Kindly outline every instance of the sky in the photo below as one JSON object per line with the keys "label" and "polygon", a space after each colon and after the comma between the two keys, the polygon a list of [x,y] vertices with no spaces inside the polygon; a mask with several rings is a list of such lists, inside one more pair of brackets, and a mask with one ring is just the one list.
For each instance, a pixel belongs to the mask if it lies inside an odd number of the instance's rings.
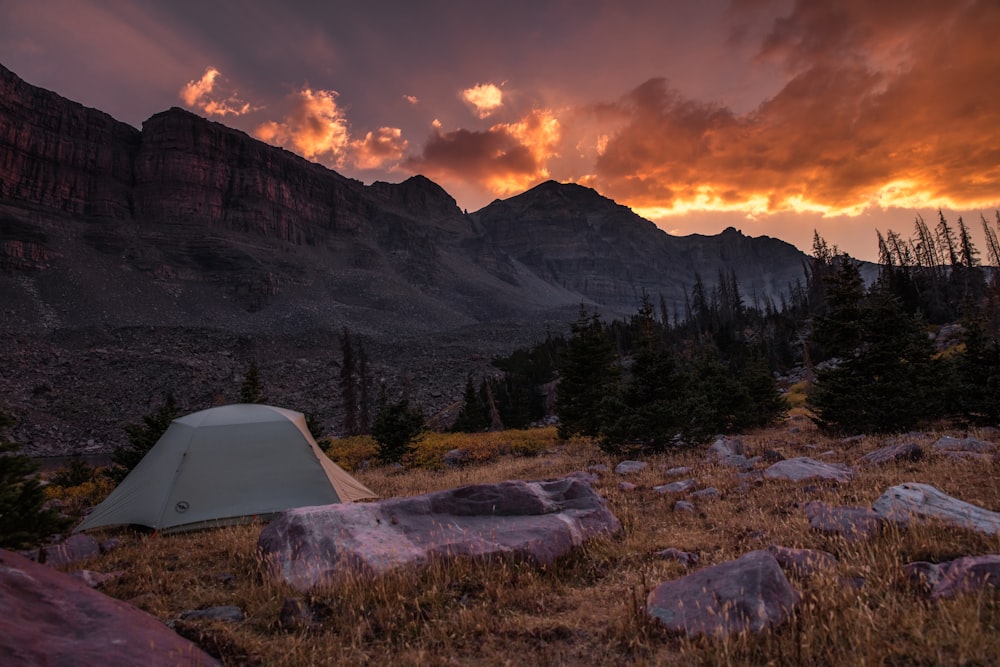
{"label": "sky", "polygon": [[750,236],[776,236],[810,253],[815,231],[832,245],[861,259],[877,259],[877,230],[910,236],[918,214],[933,225],[940,209],[953,225],[960,216],[980,240],[983,217],[996,229],[1000,184],[1000,1],[991,0],[508,0],[496,4],[451,0],[332,2],[240,0],[0,0],[0,63],[27,81],[137,126],[156,112],[178,105],[364,182],[398,182],[420,173],[439,183],[469,212],[550,179],[587,185],[674,234],[715,234],[732,225]]}

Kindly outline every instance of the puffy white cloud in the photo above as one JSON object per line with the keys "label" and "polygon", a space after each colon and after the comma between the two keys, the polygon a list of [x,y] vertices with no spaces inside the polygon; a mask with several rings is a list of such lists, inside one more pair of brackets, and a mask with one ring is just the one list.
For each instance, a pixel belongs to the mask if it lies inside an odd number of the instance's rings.
{"label": "puffy white cloud", "polygon": [[289,111],[281,121],[267,121],[257,126],[253,132],[254,136],[264,141],[287,148],[311,160],[323,157],[338,167],[342,164],[350,139],[346,118],[343,110],[337,103],[338,92],[331,90],[314,90],[307,87],[288,97]]}
{"label": "puffy white cloud", "polygon": [[240,99],[235,90],[221,95],[215,90],[217,80],[220,76],[220,72],[217,68],[209,66],[200,79],[189,81],[179,92],[179,96],[188,107],[198,109],[209,115],[224,117],[228,115],[241,116],[252,110],[250,103]]}
{"label": "puffy white cloud", "polygon": [[499,87],[491,83],[479,84],[462,91],[461,96],[473,109],[479,118],[486,118],[498,110],[503,106],[503,92]]}
{"label": "puffy white cloud", "polygon": [[355,167],[359,169],[375,169],[391,167],[402,159],[408,147],[408,141],[402,137],[402,129],[389,127],[382,127],[374,132],[368,131],[363,139],[351,140],[350,149],[352,161]]}

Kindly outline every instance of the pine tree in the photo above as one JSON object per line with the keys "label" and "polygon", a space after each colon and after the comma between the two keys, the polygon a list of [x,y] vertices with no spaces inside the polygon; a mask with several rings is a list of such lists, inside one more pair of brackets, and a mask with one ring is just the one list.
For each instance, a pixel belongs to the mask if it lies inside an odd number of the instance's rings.
{"label": "pine tree", "polygon": [[574,435],[597,436],[600,432],[600,410],[602,402],[614,387],[618,376],[614,363],[613,348],[597,312],[590,316],[582,306],[578,318],[571,326],[571,336],[559,361],[559,380],[556,392],[556,413],[559,418],[558,432],[560,437],[565,439]]}
{"label": "pine tree", "polygon": [[601,449],[612,454],[634,449],[649,452],[662,451],[676,442],[683,417],[680,410],[680,399],[685,390],[685,379],[678,369],[672,352],[664,345],[662,331],[655,321],[651,304],[644,298],[636,315],[632,320],[632,327],[635,331],[637,348],[629,365],[627,377],[620,391],[608,396],[601,405],[602,419]]}
{"label": "pine tree", "polygon": [[358,429],[360,433],[370,433],[372,425],[372,408],[371,404],[372,392],[372,380],[367,353],[362,344],[358,341],[358,367],[359,385],[358,392],[359,418]]}
{"label": "pine tree", "polygon": [[1000,424],[1000,340],[988,333],[988,323],[984,314],[971,303],[967,301],[962,322],[965,351],[958,359],[957,363],[960,403],[960,413],[972,422],[979,424]]}
{"label": "pine tree", "polygon": [[454,432],[461,432],[472,433],[485,431],[491,425],[486,407],[480,399],[480,394],[474,385],[471,373],[468,377],[464,392],[463,404],[450,430]]}
{"label": "pine tree", "polygon": [[414,444],[419,438],[425,427],[425,421],[422,412],[416,407],[411,405],[406,396],[395,402],[388,399],[386,387],[383,383],[380,389],[378,404],[372,427],[372,435],[378,446],[376,456],[380,463],[389,464],[400,463],[414,448]]}
{"label": "pine tree", "polygon": [[163,404],[151,413],[143,416],[141,422],[127,424],[123,427],[128,436],[129,444],[115,448],[112,453],[112,461],[115,466],[109,473],[114,478],[120,481],[143,459],[169,427],[172,421],[181,415],[181,411],[172,393],[168,393]]}
{"label": "pine tree", "polygon": [[252,359],[244,378],[240,388],[240,402],[246,404],[265,404],[268,400],[265,394],[256,359]]}
{"label": "pine tree", "polygon": [[[0,548],[21,549],[38,545],[51,535],[59,533],[67,529],[71,521],[59,516],[53,509],[44,509],[45,494],[37,475],[39,467],[27,456],[19,453],[19,445],[0,441]],[[0,411],[0,433],[12,424],[14,419]]]}
{"label": "pine tree", "polygon": [[860,328],[858,346],[834,368],[818,371],[816,382],[808,400],[818,426],[829,431],[875,433],[901,431],[912,427],[922,420],[932,420],[944,415],[946,407],[943,399],[950,394],[950,377],[942,363],[933,358],[933,349],[921,319],[906,314],[895,295],[876,285],[860,309],[859,318]]}
{"label": "pine tree", "polygon": [[820,346],[827,357],[840,357],[852,354],[860,343],[861,338],[860,317],[862,300],[864,296],[864,285],[856,262],[850,256],[842,255],[835,261],[836,265],[835,272],[826,279],[824,300],[826,305],[826,315],[815,318],[812,340]]}
{"label": "pine tree", "polygon": [[349,332],[345,326],[340,338],[340,343],[342,358],[339,380],[339,384],[343,405],[343,430],[346,435],[355,435],[359,434],[358,417],[358,384],[356,374],[356,367],[355,356]]}

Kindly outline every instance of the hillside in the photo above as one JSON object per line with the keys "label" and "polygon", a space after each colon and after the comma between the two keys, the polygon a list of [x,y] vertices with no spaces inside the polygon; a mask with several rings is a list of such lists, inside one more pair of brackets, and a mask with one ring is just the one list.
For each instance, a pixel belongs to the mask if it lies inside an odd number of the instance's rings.
{"label": "hillside", "polygon": [[734,271],[748,298],[777,295],[802,275],[803,254],[789,244],[770,238],[750,238],[731,228],[718,236],[674,237],[588,188],[550,182],[471,214],[462,213],[449,193],[420,175],[399,183],[364,184],[176,107],[152,116],[138,129],[25,82],[0,65],[0,337],[0,391],[20,422],[13,435],[33,454],[107,451],[122,440],[121,423],[136,420],[170,391],[190,410],[232,400],[249,360],[257,358],[272,400],[315,415],[333,432],[337,422],[337,335],[346,327],[363,341],[379,377],[393,386],[408,385],[429,412],[458,400],[467,373],[483,369],[491,358],[567,326],[583,303],[609,317],[634,312],[642,292],[678,308],[697,271],[710,286],[721,271]]}
{"label": "hillside", "polygon": [[[448,561],[425,568],[410,568],[373,579],[353,575],[305,594],[272,577],[256,552],[261,525],[155,537],[132,532],[98,532],[97,540],[119,537],[119,548],[62,569],[89,569],[103,592],[147,610],[227,664],[294,665],[350,665],[391,662],[396,665],[496,665],[520,663],[554,665],[988,665],[1000,654],[1000,609],[995,588],[933,600],[909,563],[942,563],[963,557],[996,554],[997,536],[935,521],[916,521],[858,535],[839,533],[837,525],[810,519],[814,507],[856,510],[872,505],[890,486],[919,481],[982,508],[1000,510],[995,457],[960,453],[939,444],[940,433],[923,432],[892,439],[860,437],[844,441],[825,437],[801,416],[782,425],[740,436],[747,456],[767,456],[748,473],[711,458],[706,446],[644,458],[645,469],[627,474],[614,471],[618,462],[581,440],[550,446],[534,457],[503,456],[490,461],[438,471],[371,467],[354,474],[384,498],[416,495],[468,484],[558,477],[595,466],[593,487],[624,526],[621,534],[589,542],[545,569],[501,558],[493,562]],[[796,567],[781,563],[799,597],[793,613],[772,628],[723,637],[691,639],[666,630],[646,615],[647,596],[656,586],[775,545],[813,556]],[[849,481],[773,479],[765,472],[777,458],[809,457],[853,471]],[[876,464],[865,456],[887,445],[914,447],[921,455]],[[230,609],[238,608],[239,620],[217,621],[188,617],[189,610]],[[974,434],[995,454],[995,430]],[[662,485],[691,479],[692,489],[667,491]],[[476,435],[451,445],[475,450]],[[544,442],[544,430],[530,436]]]}

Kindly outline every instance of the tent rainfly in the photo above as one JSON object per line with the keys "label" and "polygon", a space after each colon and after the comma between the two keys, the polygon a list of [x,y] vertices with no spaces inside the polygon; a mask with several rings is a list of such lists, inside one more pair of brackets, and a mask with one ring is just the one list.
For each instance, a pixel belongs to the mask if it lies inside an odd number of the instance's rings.
{"label": "tent rainfly", "polygon": [[260,404],[239,404],[213,408],[177,418],[141,461],[102,503],[74,530],[81,531],[104,526],[130,524],[147,526],[163,532],[177,532],[198,528],[247,522],[254,517],[264,518],[290,508],[348,502],[377,496],[324,455],[309,432],[302,413]]}

